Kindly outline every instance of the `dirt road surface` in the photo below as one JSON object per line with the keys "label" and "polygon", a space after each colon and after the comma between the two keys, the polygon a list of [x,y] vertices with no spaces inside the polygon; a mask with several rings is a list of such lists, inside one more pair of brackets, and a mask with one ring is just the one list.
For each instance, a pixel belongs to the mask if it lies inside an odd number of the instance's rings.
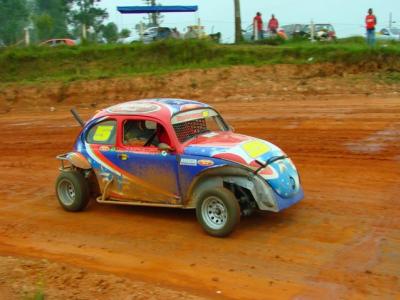
{"label": "dirt road surface", "polygon": [[[0,153],[0,298],[16,300],[42,290],[49,299],[199,299],[203,298],[258,299],[399,299],[400,288],[400,95],[382,93],[383,87],[375,87],[381,93],[328,95],[316,92],[308,94],[301,90],[291,98],[278,98],[285,92],[281,90],[271,96],[256,85],[254,89],[245,86],[229,92],[235,94],[234,105],[231,98],[215,93],[215,99],[205,91],[198,93],[219,110],[236,131],[268,140],[278,145],[290,155],[299,169],[306,196],[303,201],[281,213],[257,214],[242,220],[238,228],[229,238],[220,239],[207,236],[197,223],[194,212],[175,209],[128,207],[101,205],[92,201],[85,212],[69,213],[61,209],[55,198],[54,181],[58,173],[56,155],[70,150],[79,128],[68,112],[69,103],[54,103],[54,111],[46,104],[38,108],[18,107],[0,116],[1,147]],[[92,114],[95,108],[81,104],[81,112],[85,118]],[[391,85],[390,89],[400,91],[397,86]],[[95,106],[107,105],[105,100]]]}

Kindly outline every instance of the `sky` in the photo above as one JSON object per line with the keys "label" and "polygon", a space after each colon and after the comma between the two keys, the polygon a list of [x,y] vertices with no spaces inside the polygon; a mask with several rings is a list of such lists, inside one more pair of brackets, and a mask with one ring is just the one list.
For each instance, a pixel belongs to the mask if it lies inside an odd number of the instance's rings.
{"label": "sky", "polygon": [[[244,29],[251,24],[254,16],[257,11],[261,12],[265,23],[273,12],[282,25],[297,23],[310,23],[312,19],[314,23],[330,23],[335,27],[338,37],[344,37],[354,35],[363,35],[365,31],[363,25],[368,8],[373,8],[378,20],[378,30],[389,25],[389,13],[393,15],[394,26],[400,27],[400,0],[337,0],[333,1],[309,0],[296,1],[290,0],[269,1],[265,0],[241,0],[241,6],[242,28]],[[176,13],[164,14],[162,26],[177,27],[182,33],[186,26],[196,24],[199,16],[202,25],[204,25],[207,33],[222,32],[222,42],[233,42],[234,36],[234,11],[233,0],[157,0],[164,5],[198,5],[199,9],[198,13]],[[129,6],[144,5],[142,0],[101,0],[99,6],[107,9],[109,16],[109,21],[114,22],[121,28],[127,28],[134,32],[136,24],[143,20],[144,15],[122,15],[116,10],[116,6]]]}

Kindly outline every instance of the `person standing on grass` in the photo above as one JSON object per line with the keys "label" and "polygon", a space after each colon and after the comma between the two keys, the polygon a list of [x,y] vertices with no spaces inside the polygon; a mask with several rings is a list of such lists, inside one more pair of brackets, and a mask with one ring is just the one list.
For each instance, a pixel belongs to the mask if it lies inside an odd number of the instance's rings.
{"label": "person standing on grass", "polygon": [[274,14],[272,14],[271,19],[269,21],[268,25],[268,29],[271,33],[275,35],[276,33],[277,35],[278,26],[279,28],[279,23],[277,19],[275,18]]}
{"label": "person standing on grass", "polygon": [[262,17],[260,12],[257,12],[257,13],[253,20],[253,28],[254,36],[255,38],[257,33],[257,39],[259,40],[263,39],[263,24]]}
{"label": "person standing on grass", "polygon": [[377,24],[377,19],[373,12],[372,8],[371,7],[368,11],[368,15],[367,15],[365,20],[367,33],[367,44],[370,46],[374,46],[375,44],[375,27]]}

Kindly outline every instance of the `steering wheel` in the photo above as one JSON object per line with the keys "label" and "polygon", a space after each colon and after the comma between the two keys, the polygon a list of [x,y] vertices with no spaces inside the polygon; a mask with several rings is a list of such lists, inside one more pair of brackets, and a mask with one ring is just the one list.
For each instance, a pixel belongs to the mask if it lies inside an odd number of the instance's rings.
{"label": "steering wheel", "polygon": [[150,146],[157,134],[157,131],[155,131],[149,138],[146,142],[145,141],[144,147]]}

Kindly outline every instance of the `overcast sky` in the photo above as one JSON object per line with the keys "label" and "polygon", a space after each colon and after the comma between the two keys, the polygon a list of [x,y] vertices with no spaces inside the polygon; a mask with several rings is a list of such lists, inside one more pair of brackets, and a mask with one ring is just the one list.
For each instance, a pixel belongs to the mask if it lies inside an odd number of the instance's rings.
{"label": "overcast sky", "polygon": [[[389,13],[393,12],[393,19],[400,28],[400,0],[333,0],[329,1],[313,0],[304,0],[300,1],[290,0],[269,1],[263,0],[241,0],[242,29],[251,24],[253,16],[259,10],[262,14],[265,23],[273,12],[282,25],[294,23],[308,23],[312,20],[316,23],[333,23],[339,37],[354,35],[360,35],[364,33],[363,22],[369,7],[373,8],[378,20],[378,29],[389,26]],[[198,13],[176,13],[164,14],[163,26],[176,27],[182,32],[186,26],[195,24],[197,16],[199,16],[208,33],[221,32],[224,42],[232,42],[234,34],[234,13],[233,0],[156,0],[164,5],[198,5],[199,9]],[[109,20],[115,22],[119,28],[127,28],[134,31],[135,25],[143,19],[144,15],[122,15],[116,10],[116,6],[129,6],[144,5],[142,0],[101,0],[99,5],[107,9],[109,14]]]}

